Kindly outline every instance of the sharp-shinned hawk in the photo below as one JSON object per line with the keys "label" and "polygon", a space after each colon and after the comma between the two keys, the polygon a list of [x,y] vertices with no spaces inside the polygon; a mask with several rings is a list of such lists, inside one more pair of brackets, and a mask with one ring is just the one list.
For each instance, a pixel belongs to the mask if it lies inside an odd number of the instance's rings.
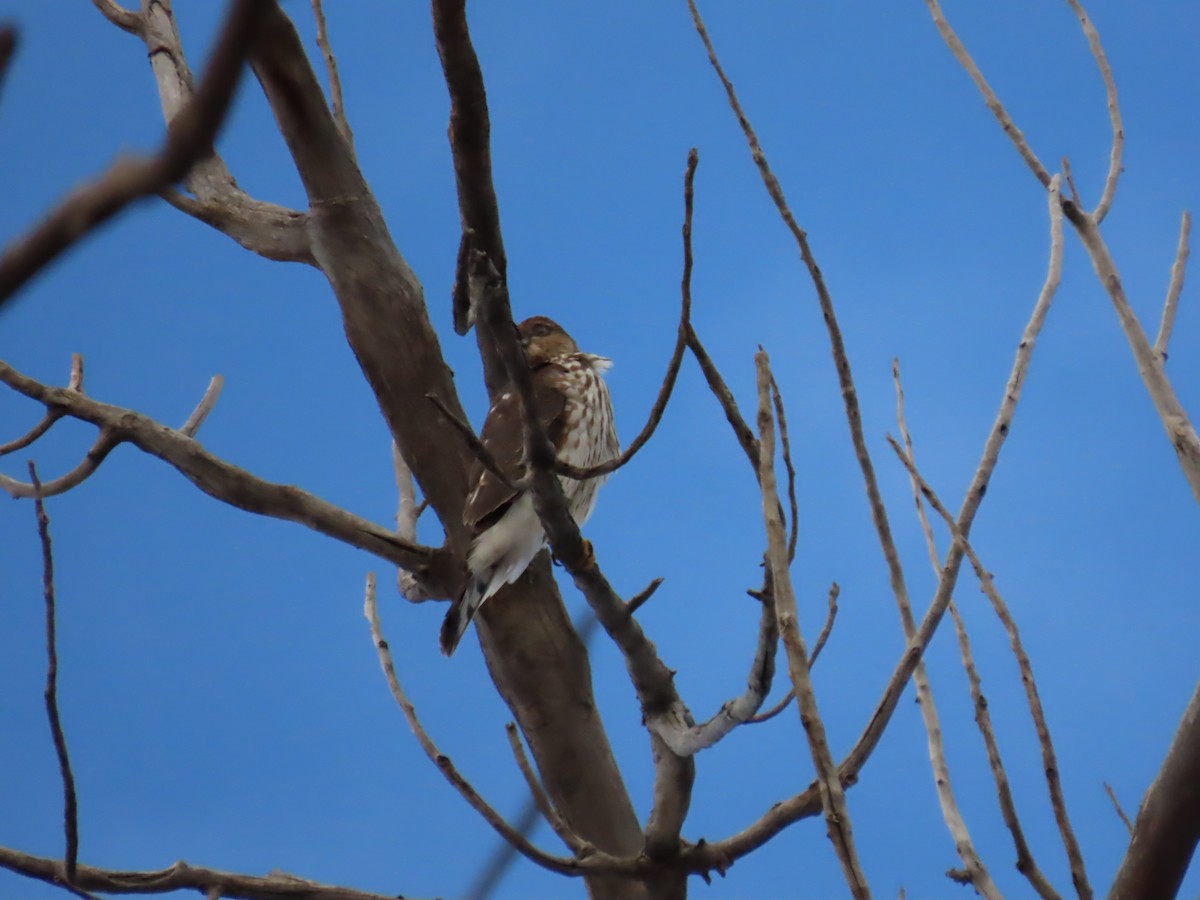
{"label": "sharp-shinned hawk", "polygon": [[[575,342],[559,325],[547,317],[539,316],[522,321],[518,329],[527,364],[531,367],[535,410],[560,460],[578,467],[591,467],[616,457],[620,453],[609,392],[602,375],[611,365],[610,359],[579,351]],[[529,493],[517,493],[477,462],[472,473],[472,487],[464,511],[464,523],[475,533],[468,560],[469,578],[463,595],[453,602],[441,628],[441,649],[447,656],[453,653],[478,607],[505,585],[518,579],[547,541]],[[513,483],[528,476],[524,433],[516,390],[510,385],[500,391],[485,420],[481,438],[503,473]],[[597,492],[605,476],[578,481],[562,475],[560,479],[573,519],[581,526],[594,510]]]}

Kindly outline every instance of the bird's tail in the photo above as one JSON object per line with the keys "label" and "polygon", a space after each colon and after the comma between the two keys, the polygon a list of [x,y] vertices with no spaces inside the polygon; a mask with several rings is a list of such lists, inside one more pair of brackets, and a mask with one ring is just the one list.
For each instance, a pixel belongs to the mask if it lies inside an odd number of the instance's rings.
{"label": "bird's tail", "polygon": [[440,646],[443,654],[449,657],[454,653],[476,611],[486,597],[487,580],[473,579],[459,598],[453,601],[444,619],[440,633]]}

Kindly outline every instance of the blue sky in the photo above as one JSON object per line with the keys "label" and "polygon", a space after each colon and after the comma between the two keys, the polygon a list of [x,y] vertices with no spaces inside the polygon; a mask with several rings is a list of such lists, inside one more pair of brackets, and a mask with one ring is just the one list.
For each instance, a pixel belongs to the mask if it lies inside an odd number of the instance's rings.
{"label": "blue sky", "polygon": [[[365,572],[392,580],[382,563],[292,525],[252,517],[215,503],[162,463],[121,447],[86,485],[49,503],[58,567],[61,707],[79,784],[82,862],[118,868],[159,868],[176,860],[257,873],[272,869],[407,896],[460,895],[498,840],[424,759],[387,692],[360,610]],[[801,541],[794,572],[806,634],[818,631],[830,580],[841,582],[843,611],[814,677],[835,755],[852,745],[903,645],[850,444],[817,303],[790,237],[771,206],[681,3],[475,4],[470,17],[490,96],[495,169],[516,314],[552,314],[589,350],[610,356],[619,430],[628,438],[642,426],[669,353],[678,305],[682,173],[688,147],[697,146],[695,324],[747,412],[753,407],[753,349],[768,348],[787,402],[800,477]],[[1044,272],[1048,248],[1044,196],[935,32],[923,3],[706,3],[709,30],[829,282],[857,378],[865,424],[915,603],[925,605],[935,589],[903,473],[883,439],[895,426],[890,360],[901,357],[919,463],[952,508],[969,482]],[[1101,787],[1108,780],[1132,815],[1195,685],[1197,510],[1086,255],[1068,234],[1065,271],[1013,429],[975,528],[975,543],[1022,626],[1055,738],[1070,811],[1096,888],[1106,890],[1127,839]],[[208,449],[269,479],[293,483],[384,524],[395,514],[388,434],[342,335],[337,307],[319,272],[260,260],[161,203],[146,203],[73,250],[0,317],[0,358],[43,381],[65,383],[71,352],[85,354],[89,394],[180,425],[215,372],[226,377],[225,393],[200,435]],[[754,644],[762,528],[753,476],[690,359],[657,438],[606,486],[587,532],[613,585],[631,595],[657,575],[666,583],[639,615],[698,718],[741,690]],[[360,158],[398,245],[422,281],[462,396],[477,424],[486,406],[473,340],[452,335],[449,296],[459,225],[446,132],[447,101],[424,3],[356,2],[327,9]],[[1,240],[18,234],[58,197],[122,151],[152,148],[163,131],[143,46],[110,26],[86,3],[4,3],[0,15],[22,26],[22,45],[0,99]],[[1128,137],[1125,175],[1105,229],[1136,311],[1155,329],[1183,208],[1200,209],[1195,153],[1200,137],[1200,10],[1184,0],[1136,5],[1110,0],[1090,5],[1118,79]],[[1004,4],[948,3],[946,11],[1048,168],[1067,154],[1086,202],[1095,203],[1107,164],[1109,133],[1101,81],[1067,4],[1012,0]],[[9,500],[0,514],[0,845],[61,855],[61,789],[40,698],[44,674],[40,566],[31,504]],[[507,718],[471,635],[450,662],[436,651],[442,605],[411,606],[385,591],[380,604],[400,675],[441,748],[500,810],[516,812],[526,797],[502,729]],[[966,896],[940,874],[958,863],[938,810],[912,690],[848,800],[866,872],[879,896]],[[811,781],[811,764],[796,714],[740,731],[700,757],[688,839],[726,837]],[[958,592],[1027,833],[1041,867],[1064,893],[1070,884],[1014,662],[997,621],[966,574]],[[952,635],[945,630],[927,655],[960,804],[982,857],[1009,896],[1028,895],[999,816]],[[841,896],[846,890],[820,820],[806,820],[691,895],[698,898]],[[240,183],[257,197],[300,207],[303,193],[256,84],[248,79],[219,147]],[[652,773],[645,730],[619,654],[599,640],[591,657],[598,701],[639,813],[648,813]],[[1200,410],[1200,312],[1186,287],[1167,368],[1185,405]],[[34,450],[3,461],[17,475],[32,454],[46,479],[73,466],[92,440],[91,428],[64,422]],[[520,863],[496,896],[584,896],[582,887]],[[179,2],[177,13],[195,69],[216,27],[218,5]],[[0,393],[1,441],[25,430],[41,409]],[[0,874],[0,895],[35,899],[62,893]],[[314,49],[307,3],[286,4]]]}

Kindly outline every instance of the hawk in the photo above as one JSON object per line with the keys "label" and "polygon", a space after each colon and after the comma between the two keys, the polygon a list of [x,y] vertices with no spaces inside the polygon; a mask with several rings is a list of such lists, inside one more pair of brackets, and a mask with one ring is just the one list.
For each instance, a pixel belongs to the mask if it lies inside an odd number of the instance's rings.
{"label": "hawk", "polygon": [[[575,341],[554,321],[541,315],[524,320],[517,328],[527,364],[531,368],[535,411],[561,461],[579,467],[590,467],[617,457],[619,448],[609,391],[602,375],[611,365],[610,359],[579,351]],[[529,492],[516,492],[477,462],[472,473],[473,488],[464,508],[464,522],[475,534],[468,558],[469,579],[462,596],[453,602],[443,623],[440,636],[441,650],[451,656],[479,606],[506,584],[516,581],[547,542]],[[510,482],[526,478],[525,442],[518,397],[512,384],[500,391],[485,420],[480,438]],[[594,510],[597,493],[606,476],[583,480],[559,477],[573,519],[581,526]]]}

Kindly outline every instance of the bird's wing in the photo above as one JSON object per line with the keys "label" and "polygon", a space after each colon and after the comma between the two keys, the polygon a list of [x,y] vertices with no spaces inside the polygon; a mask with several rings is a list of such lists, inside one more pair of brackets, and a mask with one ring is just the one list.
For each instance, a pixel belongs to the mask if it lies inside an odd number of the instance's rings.
{"label": "bird's wing", "polygon": [[[480,439],[509,481],[518,481],[526,476],[523,432],[516,390],[509,386],[499,396],[487,415]],[[464,523],[478,533],[493,523],[507,511],[517,494],[477,461],[472,469],[472,480],[475,486],[468,498],[463,515]],[[532,373],[534,401],[539,419],[553,445],[558,448],[564,431],[566,396],[559,385],[564,371],[552,362],[537,367]]]}

